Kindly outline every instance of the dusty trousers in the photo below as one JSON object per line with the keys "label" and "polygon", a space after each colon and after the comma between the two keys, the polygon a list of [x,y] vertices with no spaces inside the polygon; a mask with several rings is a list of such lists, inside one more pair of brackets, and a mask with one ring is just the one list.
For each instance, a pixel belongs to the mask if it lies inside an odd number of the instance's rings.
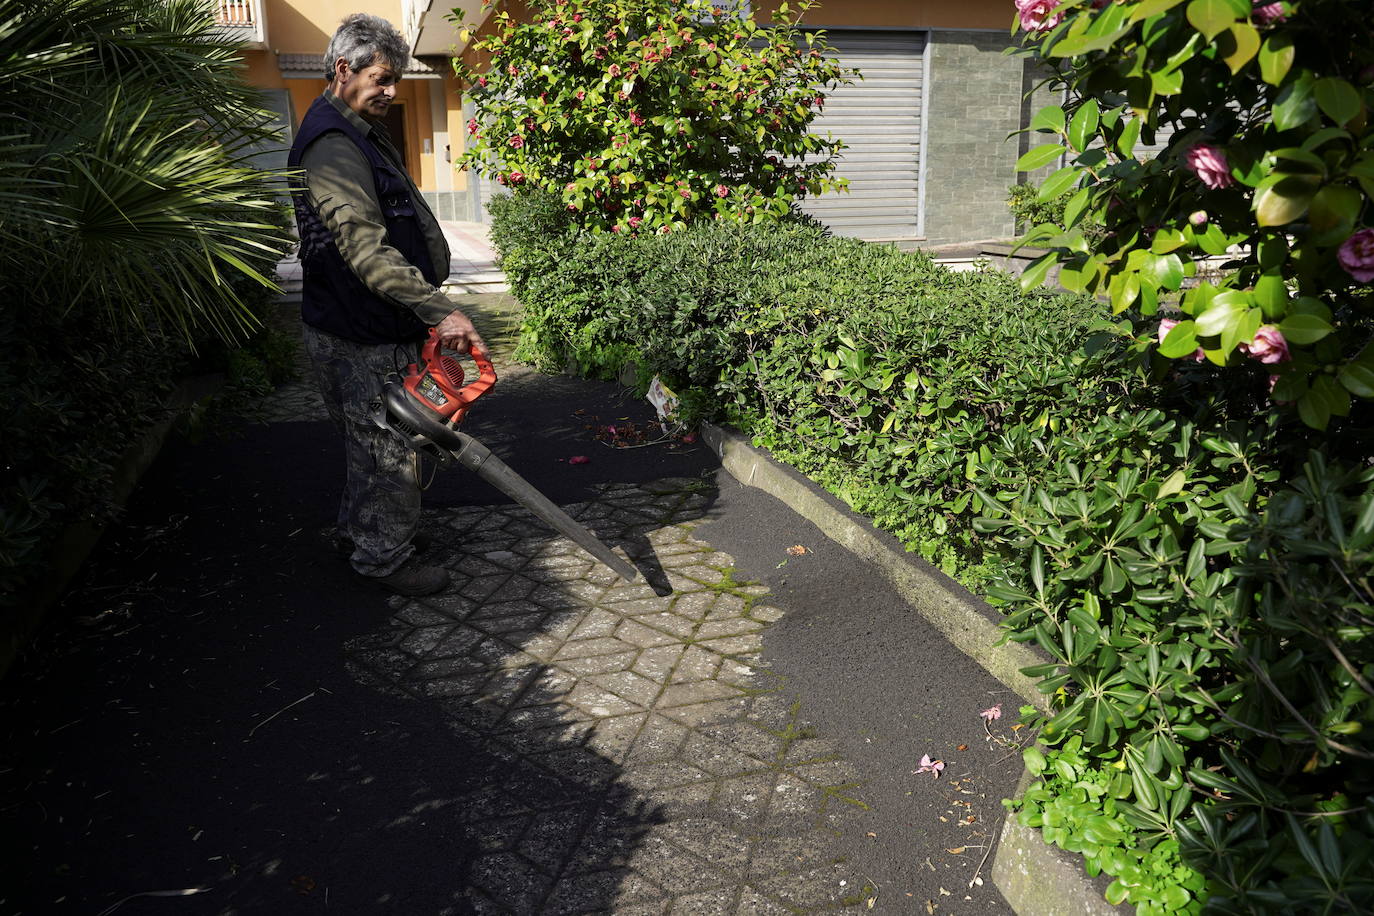
{"label": "dusty trousers", "polygon": [[390,575],[415,553],[411,541],[418,525],[421,501],[418,456],[391,433],[377,426],[371,416],[371,403],[380,393],[386,378],[417,359],[419,343],[361,345],[304,324],[304,341],[326,408],[345,439],[346,480],[337,515],[337,530],[354,545],[349,564],[360,574],[373,577]]}

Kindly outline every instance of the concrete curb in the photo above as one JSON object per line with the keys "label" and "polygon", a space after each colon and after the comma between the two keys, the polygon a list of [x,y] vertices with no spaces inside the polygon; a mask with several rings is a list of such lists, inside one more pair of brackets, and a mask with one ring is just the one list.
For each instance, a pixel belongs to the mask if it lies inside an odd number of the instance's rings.
{"label": "concrete curb", "polygon": [[[1019,916],[1129,916],[1135,912],[1135,907],[1124,904],[1115,907],[1107,902],[1102,893],[1111,880],[1102,875],[1095,879],[1085,874],[1081,858],[1045,842],[1039,830],[1021,825],[1015,815],[1009,813],[1004,821],[991,871],[993,882]],[[1021,796],[1034,780],[1029,771],[1024,771],[1015,791],[1017,796]]]}
{"label": "concrete curb", "polygon": [[709,423],[702,424],[702,438],[720,458],[725,469],[744,484],[763,489],[818,526],[827,536],[859,557],[875,565],[915,610],[957,647],[1024,700],[1047,711],[1049,699],[1036,690],[1034,680],[1020,673],[1020,668],[1042,663],[1043,659],[1026,645],[1014,643],[997,644],[1004,634],[991,617],[979,611],[981,603],[942,574],[920,562],[901,548],[894,539],[861,522],[839,500],[793,469],[784,466],[751,445],[744,436]]}
{"label": "concrete curb", "polygon": [[[835,542],[878,568],[912,607],[954,645],[1018,695],[1045,711],[1049,701],[1019,669],[1045,661],[1028,646],[1014,643],[997,644],[1004,633],[993,620],[980,611],[981,602],[940,573],[913,558],[894,539],[877,530],[812,481],[757,449],[743,435],[703,422],[701,437],[720,458],[723,467],[741,483],[764,490],[816,525]],[[1134,913],[1133,906],[1112,907],[1103,899],[1102,891],[1084,871],[1080,858],[1046,843],[1037,829],[1022,827],[1013,815],[1005,819],[992,866],[992,880],[1019,916],[1111,916]],[[1015,794],[1020,795],[1030,783],[1030,773],[1025,771]]]}

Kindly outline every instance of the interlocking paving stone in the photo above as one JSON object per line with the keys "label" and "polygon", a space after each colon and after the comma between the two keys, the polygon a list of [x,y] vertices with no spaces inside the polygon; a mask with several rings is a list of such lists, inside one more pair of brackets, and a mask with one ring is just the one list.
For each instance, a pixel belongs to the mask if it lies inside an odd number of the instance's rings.
{"label": "interlocking paving stone", "polygon": [[[701,516],[693,481],[672,480],[607,488],[598,499],[568,508],[573,516],[592,520],[610,543],[626,543],[642,524],[640,564],[660,585],[621,582],[569,541],[546,532],[519,506],[432,511],[425,524],[462,533],[434,549],[434,558],[458,574],[458,592],[412,601],[393,599],[394,615],[382,631],[359,637],[346,647],[357,677],[436,705],[457,731],[477,735],[511,766],[470,789],[455,805],[481,839],[478,861],[467,877],[469,903],[479,913],[616,913],[746,914],[820,912],[862,903],[862,877],[849,874],[835,845],[858,801],[858,775],[805,720],[801,702],[786,693],[786,679],[757,663],[762,631],[786,611],[762,602],[766,590],[734,580],[732,559],[691,535]],[[494,534],[516,538],[493,545]]]}

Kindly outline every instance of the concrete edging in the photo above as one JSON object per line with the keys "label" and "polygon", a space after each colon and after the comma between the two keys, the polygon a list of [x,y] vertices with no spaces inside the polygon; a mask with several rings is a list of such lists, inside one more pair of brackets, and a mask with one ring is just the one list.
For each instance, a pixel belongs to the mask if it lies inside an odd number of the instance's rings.
{"label": "concrete edging", "polygon": [[888,536],[858,523],[840,501],[795,470],[786,467],[751,445],[744,436],[709,423],[702,423],[702,438],[720,458],[725,469],[744,484],[763,489],[818,526],[827,536],[857,556],[875,565],[914,609],[953,644],[1026,701],[1048,711],[1048,699],[1036,690],[1034,680],[1020,673],[1020,668],[1042,663],[1043,659],[1027,646],[1015,643],[996,644],[1004,635],[995,622],[977,610],[978,601],[938,571],[920,565]]}
{"label": "concrete edging", "polygon": [[[894,539],[860,523],[840,501],[800,473],[771,458],[738,433],[704,422],[701,428],[702,439],[718,455],[725,470],[742,483],[764,490],[816,525],[833,541],[877,567],[912,607],[954,645],[1026,701],[1046,711],[1049,701],[1019,669],[1045,661],[1028,646],[1015,643],[997,644],[1003,633],[995,622],[978,611],[978,601],[939,572],[916,562]],[[1019,916],[1118,916],[1135,912],[1133,907],[1109,905],[1083,868],[1080,858],[1044,842],[1038,830],[1021,826],[1010,814],[1004,820],[991,870],[992,880]],[[1016,791],[1019,796],[1029,784],[1031,775],[1025,771]]]}

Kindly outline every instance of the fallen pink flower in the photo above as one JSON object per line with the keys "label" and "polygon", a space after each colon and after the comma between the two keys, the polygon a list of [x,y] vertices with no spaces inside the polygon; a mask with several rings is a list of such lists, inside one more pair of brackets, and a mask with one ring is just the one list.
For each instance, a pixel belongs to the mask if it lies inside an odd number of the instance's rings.
{"label": "fallen pink flower", "polygon": [[1000,703],[980,712],[980,717],[990,722],[999,719],[1002,714],[1001,705]]}
{"label": "fallen pink flower", "polygon": [[590,457],[583,455],[569,457],[567,462],[571,465],[580,465],[590,463]]}
{"label": "fallen pink flower", "polygon": [[925,772],[931,772],[938,779],[940,773],[945,767],[944,761],[938,760],[933,760],[927,755],[923,755],[918,769],[913,771],[913,775]]}

